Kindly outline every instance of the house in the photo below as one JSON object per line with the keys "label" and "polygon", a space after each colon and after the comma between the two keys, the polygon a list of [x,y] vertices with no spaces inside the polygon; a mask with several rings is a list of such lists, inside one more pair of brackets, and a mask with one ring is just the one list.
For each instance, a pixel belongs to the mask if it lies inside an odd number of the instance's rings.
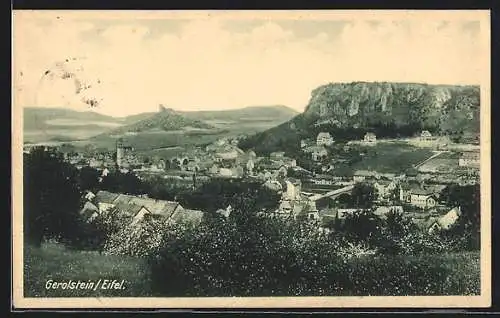
{"label": "house", "polygon": [[435,219],[431,219],[429,223],[428,224],[428,233],[430,234],[435,233],[442,230],[447,230],[449,229],[457,222],[461,215],[461,211],[460,207],[455,207],[439,218]]}
{"label": "house", "polygon": [[432,136],[432,134],[427,130],[423,130],[420,135],[420,140],[423,141],[428,141],[433,139]]}
{"label": "house", "polygon": [[300,141],[300,148],[304,148],[308,146],[308,144],[307,140],[303,139]]}
{"label": "house", "polygon": [[306,210],[307,220],[311,221],[315,220],[319,220],[320,218],[319,212],[316,206],[316,202],[314,201],[309,201]]}
{"label": "house", "polygon": [[377,173],[373,171],[365,170],[358,170],[354,172],[353,177],[353,181],[356,182],[362,182],[369,179],[377,178],[379,177]]}
{"label": "house", "polygon": [[80,215],[88,222],[90,222],[94,220],[100,213],[99,209],[96,205],[89,201],[86,201],[83,207],[80,211]]}
{"label": "house", "polygon": [[321,132],[317,135],[316,144],[318,146],[329,146],[333,144],[333,139],[329,132]]}
{"label": "house", "polygon": [[228,218],[233,210],[232,206],[230,205],[229,205],[225,208],[227,209],[219,209],[215,212],[225,217],[226,218]]}
{"label": "house", "polygon": [[232,169],[228,168],[220,168],[219,171],[219,175],[223,177],[231,177],[233,176],[233,172]]}
{"label": "house", "polygon": [[286,200],[299,200],[300,198],[302,185],[300,180],[291,178],[288,179],[284,181],[285,186],[281,188],[283,189],[283,195]]}
{"label": "house", "polygon": [[389,197],[393,191],[397,189],[397,185],[396,182],[388,180],[378,180],[373,184],[377,192],[378,198],[380,199],[384,199]]}
{"label": "house", "polygon": [[115,205],[113,202],[118,198],[119,194],[113,193],[106,191],[101,190],[97,192],[94,199],[97,204],[100,213],[101,213],[110,209],[114,207]]}
{"label": "house", "polygon": [[364,134],[364,142],[368,143],[372,143],[376,142],[376,135],[373,133],[369,133],[371,132]]}
{"label": "house", "polygon": [[459,161],[459,166],[462,167],[470,167],[479,168],[480,164],[480,156],[478,152],[465,152],[460,156]]}
{"label": "house", "polygon": [[86,200],[91,201],[95,198],[96,195],[92,192],[91,191],[87,191],[84,197]]}
{"label": "house", "polygon": [[270,159],[273,160],[280,160],[284,158],[285,156],[285,152],[281,151],[277,151],[279,152],[274,152],[270,153]]}
{"label": "house", "polygon": [[275,175],[281,177],[286,177],[288,173],[288,169],[285,165],[281,165],[275,172]]}
{"label": "house", "polygon": [[330,175],[328,174],[317,174],[307,180],[312,184],[316,186],[325,187],[327,187],[336,186],[338,182],[342,182],[342,177]]}
{"label": "house", "polygon": [[312,160],[317,161],[319,161],[326,158],[328,155],[328,153],[325,147],[321,146],[312,146],[307,148],[306,148],[303,150],[307,153],[311,153]]}
{"label": "house", "polygon": [[437,203],[437,198],[433,191],[426,190],[426,189],[417,188],[411,190],[409,197],[410,202],[409,203],[414,206],[425,209],[435,207]]}

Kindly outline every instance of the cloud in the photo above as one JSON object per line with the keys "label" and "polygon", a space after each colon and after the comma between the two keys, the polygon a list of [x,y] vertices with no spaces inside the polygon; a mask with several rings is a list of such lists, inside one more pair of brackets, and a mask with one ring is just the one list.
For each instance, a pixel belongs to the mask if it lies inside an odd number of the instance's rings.
{"label": "cloud", "polygon": [[[22,103],[29,104],[34,100],[27,97],[36,90],[39,94],[49,96],[42,106],[63,106],[83,109],[89,106],[80,102],[83,96],[103,99],[98,111],[113,115],[124,115],[157,109],[158,104],[162,103],[177,109],[193,110],[202,109],[224,109],[255,105],[283,104],[301,110],[306,106],[312,89],[329,82],[368,81],[401,81],[460,84],[477,83],[481,74],[475,59],[481,53],[476,34],[457,22],[422,23],[418,21],[382,21],[378,23],[360,22],[347,23],[339,34],[324,30],[309,38],[297,37],[292,29],[285,29],[278,22],[267,21],[245,32],[231,31],[231,22],[211,18],[183,22],[178,32],[164,32],[154,37],[147,23],[124,23],[107,27],[101,32],[96,32],[96,25],[77,21],[65,20],[42,23],[25,20],[19,23],[14,65],[25,75],[17,81],[23,88]],[[68,82],[46,86],[44,92],[37,86],[45,69],[57,61],[63,60],[68,56],[81,56],[75,63],[84,69],[79,75],[86,82],[96,84],[81,96],[70,98]]]}

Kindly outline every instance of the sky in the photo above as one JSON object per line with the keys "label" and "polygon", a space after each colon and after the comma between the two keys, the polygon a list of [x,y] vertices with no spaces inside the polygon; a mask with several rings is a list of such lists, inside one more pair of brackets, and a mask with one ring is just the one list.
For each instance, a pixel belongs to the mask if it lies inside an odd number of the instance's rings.
{"label": "sky", "polygon": [[[477,19],[412,19],[404,18],[378,19],[376,15],[366,19],[350,19],[345,15],[334,18],[295,19],[273,18],[248,18],[230,19],[224,16],[211,15],[188,19],[157,16],[146,18],[132,13],[113,20],[109,16],[86,15],[83,19],[62,11],[44,15],[14,14],[13,59],[13,73],[16,103],[26,107],[64,107],[77,110],[92,110],[112,116],[123,116],[149,111],[157,111],[160,104],[183,111],[228,109],[262,105],[286,105],[301,112],[306,107],[314,88],[332,82],[372,81],[419,82],[434,84],[479,84],[482,76],[481,66],[478,59],[484,49],[480,43],[481,25]],[[91,107],[91,99],[99,102]]]}

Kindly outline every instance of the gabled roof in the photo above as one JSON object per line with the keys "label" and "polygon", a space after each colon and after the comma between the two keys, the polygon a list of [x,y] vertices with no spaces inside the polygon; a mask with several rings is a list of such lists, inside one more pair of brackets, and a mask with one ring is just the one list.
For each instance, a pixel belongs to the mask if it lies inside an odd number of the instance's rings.
{"label": "gabled roof", "polygon": [[432,136],[430,132],[427,130],[425,130],[421,132],[421,136],[424,137],[428,137]]}
{"label": "gabled roof", "polygon": [[151,199],[145,198],[138,198],[134,197],[130,202],[132,204],[143,206],[153,214],[160,214],[165,216],[169,216],[181,205],[177,202]]}
{"label": "gabled roof", "polygon": [[132,204],[120,203],[116,205],[116,209],[121,213],[124,215],[132,217],[136,215],[137,215],[138,212],[143,209],[143,208],[147,210],[148,209],[140,205]]}
{"label": "gabled roof", "polygon": [[83,207],[80,212],[80,213],[84,213],[88,211],[96,212],[99,211],[98,207],[93,204],[92,202],[88,201],[86,201]]}
{"label": "gabled roof", "polygon": [[99,191],[98,191],[95,198],[96,202],[112,204],[116,199],[119,195],[120,194],[113,193],[106,191],[101,191],[103,190]]}

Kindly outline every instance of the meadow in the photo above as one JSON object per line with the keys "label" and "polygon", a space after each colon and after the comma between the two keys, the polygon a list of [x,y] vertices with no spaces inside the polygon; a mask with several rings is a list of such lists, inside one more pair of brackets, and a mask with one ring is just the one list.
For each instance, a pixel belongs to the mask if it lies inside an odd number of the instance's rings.
{"label": "meadow", "polygon": [[390,143],[379,143],[373,146],[359,146],[359,149],[366,152],[360,161],[353,164],[353,170],[370,170],[382,173],[401,173],[411,168],[416,164],[429,157],[433,154],[430,149],[414,147],[403,142],[392,142]]}
{"label": "meadow", "polygon": [[[479,252],[463,252],[434,255],[408,256],[371,256],[351,259],[341,267],[331,267],[335,270],[323,279],[332,279],[328,294],[320,293],[325,296],[382,295],[477,295],[480,291],[480,269]],[[140,297],[162,296],[152,290],[148,264],[142,259],[124,256],[101,255],[97,253],[69,250],[57,244],[49,243],[39,247],[27,246],[24,251],[24,289],[25,297]],[[71,280],[92,281],[107,279],[125,280],[126,290],[54,290],[45,288],[46,282],[50,279],[61,282]]]}
{"label": "meadow", "polygon": [[[69,250],[62,246],[54,243],[47,243],[40,247],[26,246],[24,250],[24,297],[108,297],[147,296],[151,295],[150,286],[150,281],[147,264],[141,259],[123,256],[102,255],[96,252],[85,252]],[[76,289],[72,290],[52,289],[47,289],[46,284],[48,280],[63,282],[70,280],[77,281],[98,281],[99,279],[124,280],[125,290],[107,290],[97,289],[96,291]]]}

